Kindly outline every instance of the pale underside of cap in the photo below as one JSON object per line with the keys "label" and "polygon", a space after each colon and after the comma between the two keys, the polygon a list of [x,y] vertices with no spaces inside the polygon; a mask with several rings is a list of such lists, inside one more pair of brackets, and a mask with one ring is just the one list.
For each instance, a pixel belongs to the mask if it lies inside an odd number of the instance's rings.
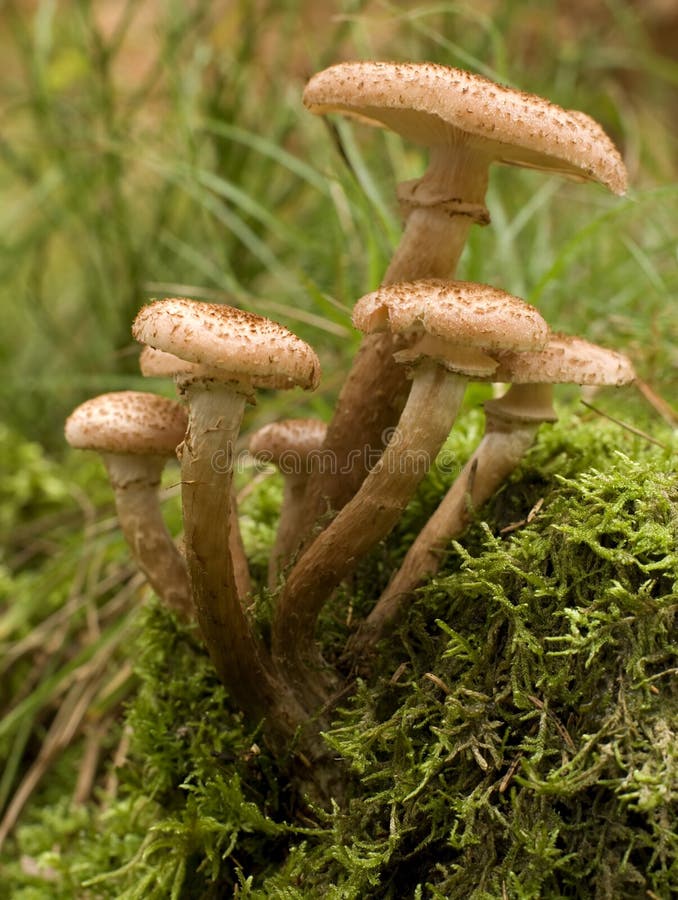
{"label": "pale underside of cap", "polygon": [[[222,369],[198,364],[181,359],[173,354],[145,345],[142,350],[139,359],[141,373],[145,377],[152,377],[175,378],[182,382],[193,380],[213,380],[227,383],[233,381],[236,385],[240,383],[240,379],[230,375]],[[264,375],[258,376],[252,375],[247,380],[248,386],[255,388],[279,390],[289,389],[295,386],[295,382],[291,379],[284,375]]]}
{"label": "pale underside of cap", "polygon": [[141,373],[144,377],[156,377],[171,378],[183,374],[195,374],[198,368],[195,364],[182,359],[172,354],[147,345],[142,348],[139,358],[139,365]]}
{"label": "pale underside of cap", "polygon": [[415,366],[426,360],[433,360],[450,371],[466,376],[475,380],[492,380],[497,367],[497,361],[477,347],[453,343],[443,339],[426,334],[422,337],[417,339],[411,346],[398,351],[393,356],[396,363],[411,366]]}
{"label": "pale underside of cap", "polygon": [[459,281],[450,282],[437,279],[424,280],[386,285],[360,299],[354,308],[353,321],[357,328],[366,333],[386,330],[419,338],[427,334],[454,344],[480,348],[489,353],[499,349],[527,350],[541,348],[547,343],[549,335],[548,325],[535,308],[520,299],[489,285]]}
{"label": "pale underside of cap", "polygon": [[538,351],[521,353],[501,352],[496,355],[499,364],[495,376],[496,381],[519,384],[538,383],[567,383],[596,386],[620,386],[631,383],[636,377],[631,361],[622,353],[604,348],[579,337],[554,333],[545,348]]}
{"label": "pale underside of cap", "polygon": [[225,380],[238,380],[262,386],[315,388],[319,380],[320,368],[317,356],[311,347],[283,326],[269,319],[226,305],[206,303],[179,298],[155,301],[142,308],[134,323],[132,331],[136,340],[190,362],[223,372]]}
{"label": "pale underside of cap", "polygon": [[295,453],[304,458],[321,447],[325,438],[327,427],[325,423],[320,420],[311,418],[303,419],[288,419],[268,424],[256,431],[250,438],[249,449],[253,456],[263,455],[272,462],[277,462],[284,454]]}
{"label": "pale underside of cap", "polygon": [[122,391],[104,394],[86,401],[72,412],[65,424],[65,436],[69,444],[78,449],[90,449],[105,453],[169,456],[174,456],[176,448],[183,440],[187,425],[187,413],[185,407],[175,401],[154,394],[132,391]]}
{"label": "pale underside of cap", "polygon": [[564,109],[543,98],[501,85],[483,77],[465,71],[431,63],[348,62],[335,65],[314,75],[305,88],[304,102],[311,112],[318,114],[338,112],[377,125],[384,126],[418,144],[431,147],[465,143],[492,161],[550,171],[571,177],[599,182],[618,194],[625,193],[627,182],[625,166],[617,149],[598,123],[583,112]]}

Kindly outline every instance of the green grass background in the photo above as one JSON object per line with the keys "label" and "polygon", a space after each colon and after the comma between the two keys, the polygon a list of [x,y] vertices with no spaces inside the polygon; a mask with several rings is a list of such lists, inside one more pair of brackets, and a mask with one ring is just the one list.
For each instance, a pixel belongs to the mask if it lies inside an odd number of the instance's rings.
{"label": "green grass background", "polygon": [[349,316],[353,301],[377,284],[401,229],[393,193],[395,182],[422,172],[422,152],[391,135],[337,122],[332,126],[306,113],[300,101],[305,78],[328,63],[355,58],[431,60],[465,67],[598,117],[625,155],[632,185],[625,199],[610,198],[602,188],[569,183],[537,173],[494,167],[489,198],[493,226],[474,230],[459,276],[493,283],[539,304],[553,326],[629,350],[642,376],[671,397],[676,388],[676,123],[678,119],[678,63],[670,51],[677,21],[670,4],[601,0],[589,3],[521,2],[429,3],[346,2],[323,5],[297,2],[68,2],[11,0],[2,8],[2,134],[0,138],[0,312],[1,417],[21,432],[59,449],[62,419],[78,401],[103,390],[140,386],[129,322],[149,297],[178,294],[235,303],[282,321],[318,348],[325,369],[324,385],[314,398],[280,397],[271,401],[285,413],[301,404],[327,415],[356,342]]}

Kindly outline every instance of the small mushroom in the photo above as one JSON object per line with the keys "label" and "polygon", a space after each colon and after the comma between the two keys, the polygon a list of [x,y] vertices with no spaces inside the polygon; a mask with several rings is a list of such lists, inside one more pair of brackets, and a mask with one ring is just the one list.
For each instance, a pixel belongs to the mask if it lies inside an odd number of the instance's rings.
{"label": "small mushroom", "polygon": [[72,412],[65,424],[65,438],[73,448],[96,450],[103,457],[114,492],[117,515],[125,539],[137,564],[155,591],[167,604],[184,618],[192,616],[191,592],[185,564],[163,522],[158,495],[161,474],[167,458],[175,456],[176,449],[183,439],[187,425],[186,409],[174,401],[153,394],[131,391],[104,394],[86,401]]}
{"label": "small mushroom", "polygon": [[267,716],[290,737],[304,717],[297,703],[277,677],[265,647],[256,636],[237,591],[231,554],[223,551],[229,546],[230,518],[229,511],[234,460],[234,449],[245,407],[256,385],[315,388],[319,375],[319,362],[311,348],[281,325],[256,315],[224,305],[175,298],[153,302],[141,309],[132,327],[135,339],[198,365],[201,369],[178,377],[178,383],[189,404],[189,424],[180,452],[186,554],[198,621],[217,673],[241,707],[252,717]]}
{"label": "small mushroom", "polygon": [[[201,371],[199,364],[189,362],[167,352],[146,345],[142,348],[139,358],[139,364],[142,376],[149,377],[171,378],[175,380],[182,376],[197,376]],[[253,588],[247,557],[244,546],[238,518],[237,497],[232,489],[229,510],[230,521],[229,532],[229,551],[231,555],[237,591],[240,597],[244,598],[252,594]]]}
{"label": "small mushroom", "polygon": [[265,425],[251,436],[249,442],[250,452],[257,460],[275,463],[283,477],[284,490],[280,516],[275,542],[269,559],[268,582],[270,589],[275,588],[281,569],[288,564],[303,528],[303,500],[312,460],[321,448],[326,432],[326,424],[318,419],[289,419]]}
{"label": "small mushroom", "polygon": [[[452,277],[472,223],[486,224],[490,218],[484,203],[490,165],[495,162],[536,169],[600,183],[619,194],[626,190],[626,172],[620,155],[600,126],[583,112],[565,110],[540,97],[500,85],[476,74],[431,63],[362,62],[342,62],[312,76],[302,97],[307,108],[315,114],[342,114],[372,125],[386,127],[429,151],[429,167],[422,177],[399,186],[398,196],[407,218],[403,237],[384,278],[384,283]],[[392,363],[393,339],[385,333],[365,337],[342,391],[328,430],[326,446],[349,472],[339,480],[317,470],[308,486],[307,513],[311,523],[328,507],[337,511],[355,493],[366,473],[364,450],[382,447],[381,435],[394,425],[406,395],[402,371]]]}
{"label": "small mushroom", "polygon": [[469,377],[490,377],[497,365],[487,354],[500,348],[527,349],[545,345],[549,328],[536,310],[516,297],[486,285],[436,280],[423,281],[385,286],[359,300],[354,310],[354,324],[366,333],[388,329],[397,334],[408,334],[415,342],[413,348],[398,355],[401,363],[412,367],[412,387],[400,420],[379,461],[370,471],[356,495],[292,566],[279,602],[273,633],[273,648],[276,659],[298,689],[308,681],[307,665],[319,666],[313,650],[313,638],[318,614],[326,598],[365,554],[390,532],[440,449],[453,424]]}
{"label": "small mushroom", "polygon": [[560,383],[603,386],[619,386],[633,382],[635,375],[632,364],[623,354],[603,348],[581,338],[554,333],[544,349],[528,352],[500,351],[493,354],[499,363],[494,378],[513,384],[503,396],[485,403],[486,421],[485,435],[432,516],[409,549],[401,565],[369,615],[349,642],[348,654],[358,661],[368,658],[375,645],[400,618],[412,600],[414,590],[438,571],[444,550],[468,525],[473,511],[485,503],[516,468],[531,445],[541,424],[556,421],[557,415],[552,404],[553,384]]}

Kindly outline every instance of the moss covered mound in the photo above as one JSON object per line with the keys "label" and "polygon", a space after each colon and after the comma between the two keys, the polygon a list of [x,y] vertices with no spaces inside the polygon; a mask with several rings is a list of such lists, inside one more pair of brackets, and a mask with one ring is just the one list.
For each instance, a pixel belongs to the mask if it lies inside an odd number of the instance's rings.
{"label": "moss covered mound", "polygon": [[[294,806],[278,769],[241,725],[200,647],[157,606],[142,615],[134,655],[141,685],[125,717],[132,743],[115,794],[100,793],[97,804],[73,810],[66,801],[34,802],[5,857],[4,880],[13,898],[261,898],[474,898],[666,898],[678,892],[678,854],[674,810],[678,778],[675,617],[678,597],[678,482],[674,454],[607,424],[571,421],[544,431],[522,467],[451,549],[439,577],[422,589],[407,621],[382,649],[378,671],[343,700],[327,739],[346,764],[351,797],[345,808],[322,811]],[[362,568],[355,581],[338,596],[325,624],[329,656],[347,634],[347,609],[359,617],[454,472],[433,470],[396,534]],[[478,427],[471,415],[450,449],[462,460]]]}

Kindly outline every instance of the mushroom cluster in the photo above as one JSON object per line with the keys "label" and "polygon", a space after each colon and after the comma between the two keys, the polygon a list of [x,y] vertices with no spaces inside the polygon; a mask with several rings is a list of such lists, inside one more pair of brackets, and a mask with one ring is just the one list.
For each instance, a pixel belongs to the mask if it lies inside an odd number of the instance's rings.
{"label": "mushroom cluster", "polygon": [[[74,446],[102,453],[113,485],[120,524],[135,560],[160,598],[199,629],[216,670],[235,703],[297,774],[297,784],[321,802],[340,795],[341,775],[321,735],[334,699],[346,692],[347,680],[373,658],[379,641],[401,617],[421,583],[437,571],[442,551],[520,462],[542,423],[555,421],[552,384],[623,385],[635,378],[628,358],[578,338],[554,334],[535,307],[493,286],[452,280],[470,225],[491,222],[485,203],[489,164],[499,162],[596,182],[619,194],[625,190],[626,173],[619,153],[597,123],[587,116],[469,73],[437,65],[360,62],[335,65],[311,78],[303,102],[315,114],[337,113],[392,130],[429,150],[429,165],[423,177],[399,186],[398,195],[405,221],[403,237],[379,289],[357,300],[352,321],[365,336],[329,423],[300,418],[271,424],[249,437],[250,453],[279,467],[285,486],[277,539],[271,553],[266,587],[275,599],[270,634],[261,634],[252,616],[255,591],[243,546],[232,487],[235,451],[246,409],[258,389],[315,389],[321,376],[318,358],[312,348],[280,324],[238,308],[177,298],[154,301],[142,308],[133,324],[133,336],[144,345],[140,365],[146,377],[174,377],[181,403],[138,391],[109,394],[87,401],[68,418],[65,437]],[[358,623],[336,668],[324,660],[314,636],[319,614],[336,589],[392,530],[451,431],[469,380],[510,384],[504,395],[485,404],[486,433],[363,623]],[[184,533],[181,551],[163,524],[157,490],[165,458],[176,453],[180,461]]]}

